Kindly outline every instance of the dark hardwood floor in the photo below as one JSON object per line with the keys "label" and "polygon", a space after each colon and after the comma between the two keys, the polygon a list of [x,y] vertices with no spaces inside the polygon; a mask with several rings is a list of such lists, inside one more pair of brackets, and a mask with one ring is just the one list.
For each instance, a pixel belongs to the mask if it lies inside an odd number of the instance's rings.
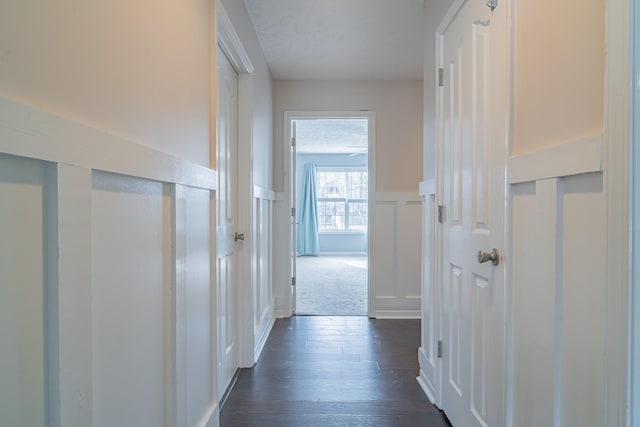
{"label": "dark hardwood floor", "polygon": [[299,427],[322,426],[447,427],[441,413],[427,399],[415,379],[418,373],[417,350],[419,344],[420,324],[419,320],[374,320],[363,317],[294,316],[288,319],[277,320],[260,359],[254,368],[241,370],[236,383],[221,410],[221,426]]}

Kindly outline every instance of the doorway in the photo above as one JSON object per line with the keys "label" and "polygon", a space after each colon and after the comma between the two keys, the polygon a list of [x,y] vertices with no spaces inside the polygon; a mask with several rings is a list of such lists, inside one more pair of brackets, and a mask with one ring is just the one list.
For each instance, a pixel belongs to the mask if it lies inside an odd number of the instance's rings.
{"label": "doorway", "polygon": [[295,142],[292,146],[290,176],[293,212],[292,219],[292,275],[295,279],[293,298],[294,313],[298,315],[367,315],[369,311],[368,250],[370,175],[370,118],[362,115],[330,115],[320,114],[316,116],[290,117],[288,125]]}

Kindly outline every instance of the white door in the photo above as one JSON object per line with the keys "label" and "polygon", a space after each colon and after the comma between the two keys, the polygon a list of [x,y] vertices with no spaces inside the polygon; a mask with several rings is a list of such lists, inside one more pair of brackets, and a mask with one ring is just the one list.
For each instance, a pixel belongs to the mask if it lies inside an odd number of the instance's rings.
{"label": "white door", "polygon": [[291,241],[289,246],[290,250],[290,273],[291,277],[290,296],[290,301],[292,313],[295,314],[296,308],[296,284],[297,238],[297,229],[298,225],[297,216],[297,167],[296,134],[296,120],[290,120],[291,132],[290,171],[291,216],[290,219],[290,233]]}
{"label": "white door", "polygon": [[444,206],[443,247],[442,388],[442,408],[455,427],[488,426],[504,426],[504,349],[505,344],[504,299],[504,272],[503,259],[497,266],[491,261],[479,263],[478,251],[504,250],[506,139],[507,135],[506,84],[506,5],[501,1],[493,12],[484,1],[457,1],[440,28],[439,49],[443,77],[440,90],[440,131],[439,146],[441,157],[439,176],[442,191],[440,201]]}
{"label": "white door", "polygon": [[217,211],[217,293],[218,389],[218,396],[222,397],[238,367],[237,322],[236,249],[237,215],[236,209],[237,203],[237,86],[237,74],[223,52],[218,47],[217,60],[217,72],[218,82],[217,86],[216,137],[216,165],[218,172]]}

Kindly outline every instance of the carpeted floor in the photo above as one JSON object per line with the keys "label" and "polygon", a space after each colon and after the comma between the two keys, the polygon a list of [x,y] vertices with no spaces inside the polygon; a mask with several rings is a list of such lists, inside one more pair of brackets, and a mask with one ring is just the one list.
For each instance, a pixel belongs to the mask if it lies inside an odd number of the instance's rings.
{"label": "carpeted floor", "polygon": [[296,314],[319,315],[367,315],[367,256],[323,256],[313,257],[303,256],[297,258],[296,299]]}

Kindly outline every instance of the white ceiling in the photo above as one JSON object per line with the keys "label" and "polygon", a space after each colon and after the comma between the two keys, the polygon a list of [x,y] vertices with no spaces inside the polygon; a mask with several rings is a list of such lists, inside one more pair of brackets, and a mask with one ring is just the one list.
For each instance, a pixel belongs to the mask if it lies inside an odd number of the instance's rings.
{"label": "white ceiling", "polygon": [[424,16],[424,0],[244,0],[274,79],[279,80],[421,80],[423,64]]}
{"label": "white ceiling", "polygon": [[296,119],[296,150],[298,154],[343,154],[366,153],[368,145],[368,119]]}

